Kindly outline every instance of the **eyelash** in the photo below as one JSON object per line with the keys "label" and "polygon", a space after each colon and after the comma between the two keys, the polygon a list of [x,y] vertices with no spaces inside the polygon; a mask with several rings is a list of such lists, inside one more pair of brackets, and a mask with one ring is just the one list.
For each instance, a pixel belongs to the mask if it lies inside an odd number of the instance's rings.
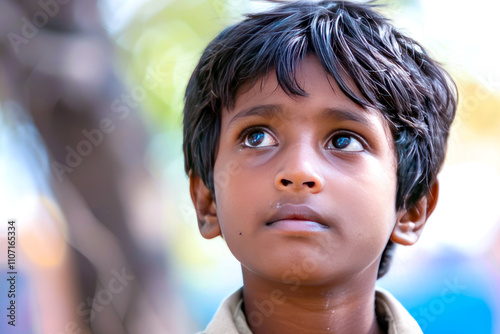
{"label": "eyelash", "polygon": [[[276,141],[278,141],[272,134],[268,126],[264,125],[249,125],[242,130],[238,136],[237,140],[240,146],[247,149],[261,149],[263,148],[248,146],[244,144],[247,135],[256,130],[261,130],[265,132],[274,137]],[[364,151],[368,146],[368,145],[365,139],[359,135],[353,132],[346,130],[336,130],[329,135],[327,140],[325,146],[332,141],[335,136],[344,135],[349,136],[357,140],[362,146]],[[330,150],[340,151],[346,153],[356,153],[357,151],[354,152],[346,151],[340,149],[330,148]]]}
{"label": "eyelash", "polygon": [[[346,130],[337,130],[330,134],[326,143],[330,143],[334,137],[344,135],[352,138],[359,142],[363,148],[363,152],[364,151],[369,147],[366,140],[361,136],[356,133]],[[332,150],[341,151],[345,153],[352,153],[361,152],[359,151],[349,151],[338,149],[332,148],[334,149],[329,149]]]}
{"label": "eyelash", "polygon": [[[243,129],[239,135],[237,140],[241,147],[249,149],[261,149],[263,148],[248,146],[244,144],[246,137],[253,131],[258,130],[262,130],[262,131],[267,133],[272,136],[271,132],[267,126],[263,125],[252,125]],[[277,142],[276,138],[275,139]]]}

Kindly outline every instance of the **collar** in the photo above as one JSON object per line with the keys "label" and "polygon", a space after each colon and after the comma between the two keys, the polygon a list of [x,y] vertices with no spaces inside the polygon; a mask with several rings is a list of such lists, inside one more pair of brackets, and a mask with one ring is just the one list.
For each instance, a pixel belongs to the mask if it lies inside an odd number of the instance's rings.
{"label": "collar", "polygon": [[[420,328],[415,320],[401,304],[389,292],[377,287],[375,294],[375,310],[377,318],[386,325],[387,330],[387,334],[423,334]],[[198,334],[252,334],[242,310],[243,298],[243,290],[240,288],[223,302],[217,311],[212,320],[204,331]]]}

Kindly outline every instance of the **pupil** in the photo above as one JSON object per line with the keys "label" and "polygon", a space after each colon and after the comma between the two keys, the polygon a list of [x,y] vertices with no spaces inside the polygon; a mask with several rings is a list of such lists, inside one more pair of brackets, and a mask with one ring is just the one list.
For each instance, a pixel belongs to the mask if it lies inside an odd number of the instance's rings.
{"label": "pupil", "polygon": [[249,142],[253,147],[262,143],[264,137],[264,133],[260,131],[261,132],[254,132],[249,135]]}
{"label": "pupil", "polygon": [[340,136],[335,139],[335,143],[334,144],[336,148],[341,149],[342,149],[348,146],[350,142],[350,138],[345,136]]}

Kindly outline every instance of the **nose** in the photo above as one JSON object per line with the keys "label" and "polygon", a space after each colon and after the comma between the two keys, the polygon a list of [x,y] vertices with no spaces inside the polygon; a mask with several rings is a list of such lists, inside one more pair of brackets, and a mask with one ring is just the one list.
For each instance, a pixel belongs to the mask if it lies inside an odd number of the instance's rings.
{"label": "nose", "polygon": [[311,155],[313,154],[301,154],[303,150],[299,149],[288,153],[283,162],[282,168],[277,172],[275,179],[275,186],[278,190],[316,193],[321,191],[324,186],[324,180],[314,166],[316,161]]}

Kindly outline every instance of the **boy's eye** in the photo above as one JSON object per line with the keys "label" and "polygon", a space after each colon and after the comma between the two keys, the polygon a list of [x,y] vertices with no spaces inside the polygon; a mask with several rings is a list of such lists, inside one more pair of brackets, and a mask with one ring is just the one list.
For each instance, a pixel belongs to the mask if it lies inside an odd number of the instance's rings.
{"label": "boy's eye", "polygon": [[359,152],[364,150],[363,146],[360,141],[354,138],[354,136],[347,134],[337,134],[330,139],[329,144],[327,148],[332,148],[338,150],[354,152]]}
{"label": "boy's eye", "polygon": [[263,147],[274,146],[278,143],[276,141],[269,133],[262,129],[255,129],[248,132],[247,133],[244,137],[243,145],[249,147]]}

